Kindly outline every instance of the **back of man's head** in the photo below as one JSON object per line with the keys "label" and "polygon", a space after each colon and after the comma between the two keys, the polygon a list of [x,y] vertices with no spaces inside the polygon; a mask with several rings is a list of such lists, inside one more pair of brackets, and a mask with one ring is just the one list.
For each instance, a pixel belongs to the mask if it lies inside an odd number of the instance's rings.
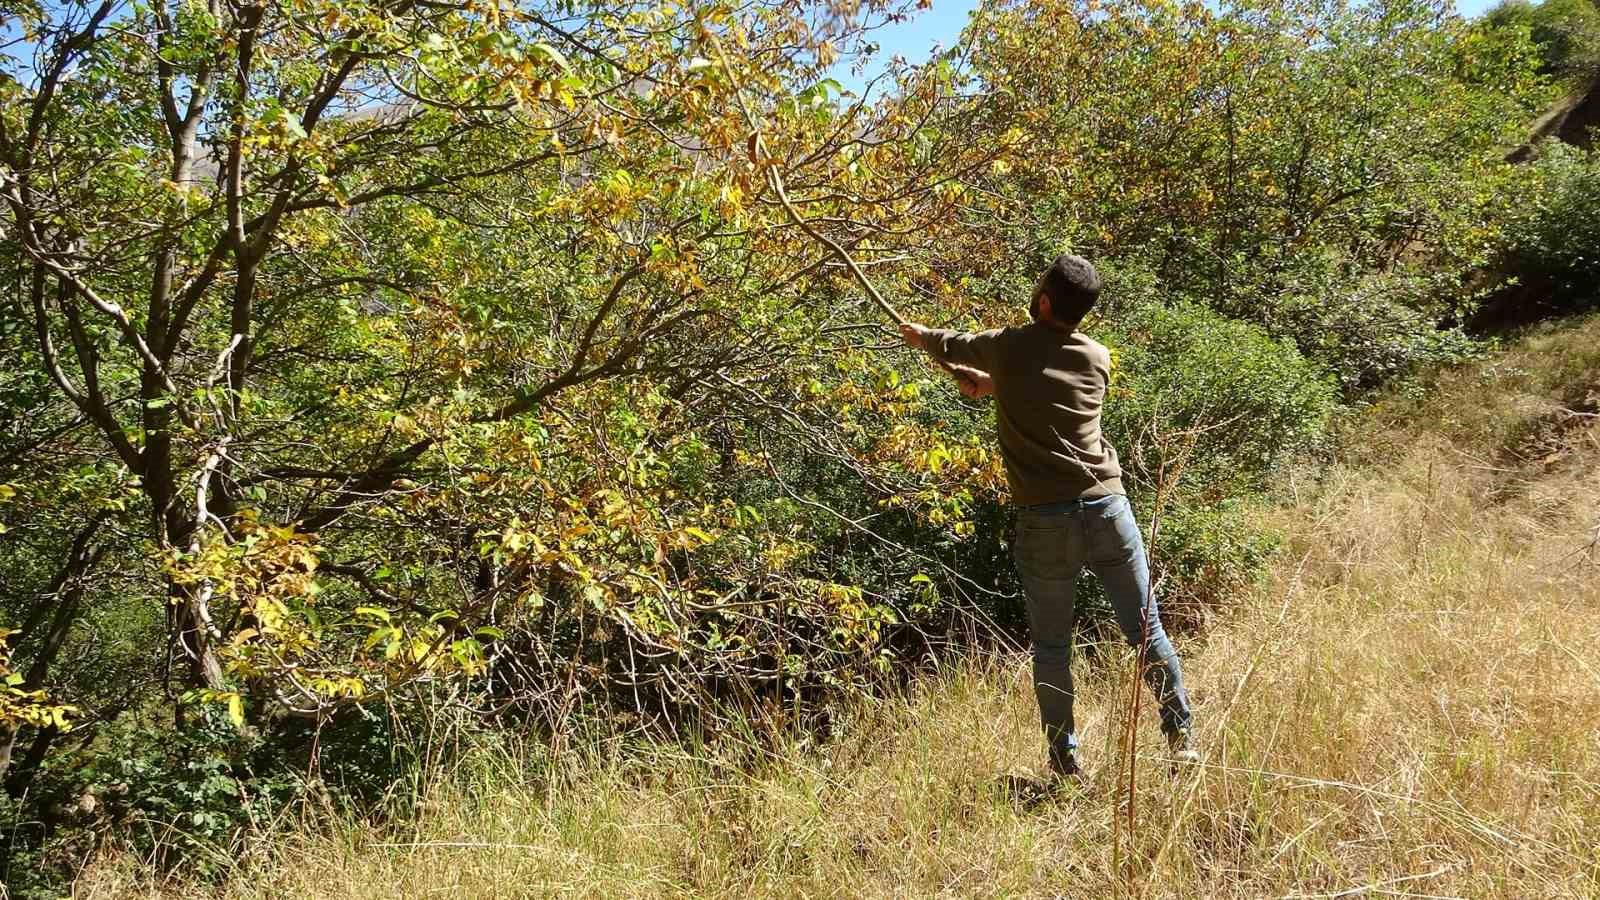
{"label": "back of man's head", "polygon": [[1082,257],[1070,254],[1064,254],[1057,257],[1039,278],[1030,305],[1030,314],[1037,320],[1040,316],[1038,297],[1042,294],[1049,297],[1051,318],[1055,324],[1071,328],[1076,327],[1094,305],[1101,291],[1102,281],[1091,263]]}

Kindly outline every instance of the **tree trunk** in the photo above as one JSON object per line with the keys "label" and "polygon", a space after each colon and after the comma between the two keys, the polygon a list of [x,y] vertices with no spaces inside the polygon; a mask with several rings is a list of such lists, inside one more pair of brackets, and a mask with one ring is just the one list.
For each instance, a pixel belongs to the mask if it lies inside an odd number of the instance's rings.
{"label": "tree trunk", "polygon": [[216,653],[216,645],[221,635],[212,619],[209,604],[211,589],[209,584],[181,584],[169,577],[167,584],[167,595],[169,599],[169,617],[171,639],[188,663],[186,682],[190,687],[219,690],[224,687],[222,668]]}

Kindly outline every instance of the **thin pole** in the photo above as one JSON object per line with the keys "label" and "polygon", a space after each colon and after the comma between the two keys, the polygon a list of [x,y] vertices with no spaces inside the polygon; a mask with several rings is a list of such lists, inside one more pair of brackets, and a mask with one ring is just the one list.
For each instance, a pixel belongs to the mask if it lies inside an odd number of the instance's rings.
{"label": "thin pole", "polygon": [[789,197],[777,162],[769,153],[757,118],[745,95],[743,86],[730,64],[718,36],[710,32],[709,39],[734,87],[736,99],[752,132],[753,163],[764,168],[766,178],[789,217],[805,234],[827,247],[848,270],[874,303],[897,325],[910,324],[883,296],[850,254],[843,246],[814,228],[810,222],[802,216]]}

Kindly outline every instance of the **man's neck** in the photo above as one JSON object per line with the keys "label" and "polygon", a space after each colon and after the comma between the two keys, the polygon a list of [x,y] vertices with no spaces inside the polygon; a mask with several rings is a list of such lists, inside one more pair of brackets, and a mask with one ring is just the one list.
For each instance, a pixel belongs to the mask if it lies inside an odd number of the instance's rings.
{"label": "man's neck", "polygon": [[1052,331],[1069,336],[1076,332],[1076,323],[1072,325],[1068,325],[1060,322],[1052,317],[1035,317],[1034,322]]}

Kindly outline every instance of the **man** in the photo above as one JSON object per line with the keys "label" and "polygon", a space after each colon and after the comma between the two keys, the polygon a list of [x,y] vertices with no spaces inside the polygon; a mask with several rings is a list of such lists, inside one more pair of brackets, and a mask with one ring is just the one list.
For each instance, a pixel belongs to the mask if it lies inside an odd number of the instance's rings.
{"label": "man", "polygon": [[1013,558],[1025,593],[1032,637],[1035,687],[1054,776],[1082,781],[1073,716],[1072,657],[1075,582],[1085,564],[1100,578],[1122,633],[1131,646],[1144,648],[1145,680],[1158,699],[1161,725],[1175,762],[1197,762],[1189,737],[1192,718],[1177,657],[1161,625],[1142,539],[1123,489],[1117,454],[1101,434],[1101,409],[1107,389],[1110,361],[1107,348],[1075,330],[1100,296],[1101,281],[1091,264],[1079,256],[1062,255],[1040,276],[1030,302],[1031,325],[968,334],[907,323],[900,328],[905,341],[948,365],[968,397],[996,397],[998,438],[1018,519]]}

